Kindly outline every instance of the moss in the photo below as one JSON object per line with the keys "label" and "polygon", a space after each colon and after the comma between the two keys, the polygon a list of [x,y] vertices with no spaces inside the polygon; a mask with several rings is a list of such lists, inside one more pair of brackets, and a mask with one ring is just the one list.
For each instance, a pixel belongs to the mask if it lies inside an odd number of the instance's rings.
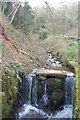
{"label": "moss", "polygon": [[55,80],[58,85],[61,85],[62,82],[61,79],[57,78]]}
{"label": "moss", "polygon": [[63,93],[62,95],[62,90],[60,89],[56,89],[52,94],[50,98],[51,105],[55,106],[56,108],[58,104],[59,105],[60,105],[62,101]]}
{"label": "moss", "polygon": [[39,76],[40,81],[41,80],[45,80],[47,78],[44,76]]}
{"label": "moss", "polygon": [[75,85],[74,98],[74,112],[73,110],[74,114],[73,117],[77,119],[78,119],[78,116],[80,118],[78,110],[79,108],[79,98],[78,100],[79,96],[79,91],[77,90],[79,90],[78,77],[78,62],[70,61],[68,65],[72,68],[73,68],[73,69],[75,72]]}
{"label": "moss", "polygon": [[3,118],[5,118],[9,116],[10,116],[11,112],[13,108],[14,103],[16,102],[17,94],[18,90],[17,92],[18,84],[18,82],[22,80],[21,79],[20,77],[22,73],[27,73],[28,72],[21,64],[17,63],[10,63],[5,66],[3,66],[3,71],[2,75],[3,73],[2,78],[2,92],[6,93],[5,94],[2,98],[3,99],[2,102],[2,114]]}
{"label": "moss", "polygon": [[55,100],[53,101],[56,106],[57,102],[57,101]]}
{"label": "moss", "polygon": [[49,31],[45,29],[41,29],[39,32],[39,38],[43,40],[48,37],[49,32],[47,32]]}

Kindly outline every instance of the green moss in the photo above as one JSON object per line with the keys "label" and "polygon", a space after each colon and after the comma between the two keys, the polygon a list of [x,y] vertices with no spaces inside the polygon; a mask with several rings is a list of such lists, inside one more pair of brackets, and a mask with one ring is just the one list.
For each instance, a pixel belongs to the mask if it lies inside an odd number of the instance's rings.
{"label": "green moss", "polygon": [[39,33],[39,37],[40,39],[44,39],[47,38],[49,33],[48,30],[44,29],[41,29]]}
{"label": "green moss", "polygon": [[58,85],[61,85],[62,81],[61,83],[61,79],[56,78],[55,80]]}
{"label": "green moss", "polygon": [[78,58],[78,44],[72,41],[69,41],[68,44],[69,44],[66,48],[63,54],[63,60],[66,61],[66,60],[69,61],[76,61]]}
{"label": "green moss", "polygon": [[3,90],[2,91],[6,94],[1,98],[3,99],[2,102],[2,114],[3,118],[5,118],[9,116],[13,108],[14,103],[16,102],[17,94],[18,90],[17,92],[18,84],[19,80],[21,82],[20,74],[21,75],[23,73],[27,73],[28,72],[21,64],[17,63],[11,63],[7,64],[7,65],[3,67],[3,73],[2,78],[3,76],[2,80],[3,78],[2,85]]}
{"label": "green moss", "polygon": [[47,78],[44,76],[39,76],[40,81],[41,80],[45,80]]}
{"label": "green moss", "polygon": [[56,106],[57,102],[57,101],[55,100],[53,101]]}
{"label": "green moss", "polygon": [[68,65],[72,68],[73,68],[74,71],[75,69],[75,85],[74,98],[74,116],[73,114],[74,118],[78,119],[78,116],[80,118],[78,110],[79,108],[79,98],[78,100],[79,96],[79,90],[78,77],[78,63],[73,61],[70,61]]}

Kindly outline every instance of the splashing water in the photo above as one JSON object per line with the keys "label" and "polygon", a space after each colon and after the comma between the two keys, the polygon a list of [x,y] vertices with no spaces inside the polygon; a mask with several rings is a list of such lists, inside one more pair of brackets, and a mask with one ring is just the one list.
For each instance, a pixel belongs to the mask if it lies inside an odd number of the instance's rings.
{"label": "splashing water", "polygon": [[[32,111],[32,116],[33,115],[38,114],[42,115],[41,116],[46,118],[47,116],[47,114],[41,110],[31,105],[25,104],[24,103],[23,109],[24,110],[19,113],[19,118],[26,118],[24,117],[30,114],[31,114],[30,112]],[[33,113],[34,110],[34,114]],[[36,117],[37,117],[37,116],[36,115]]]}

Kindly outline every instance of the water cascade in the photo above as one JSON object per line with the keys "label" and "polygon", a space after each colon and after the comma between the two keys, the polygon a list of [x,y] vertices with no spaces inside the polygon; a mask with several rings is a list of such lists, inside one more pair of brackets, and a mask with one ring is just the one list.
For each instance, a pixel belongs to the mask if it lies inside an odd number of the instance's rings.
{"label": "water cascade", "polygon": [[37,96],[38,98],[37,94],[38,84],[37,78],[35,76],[34,79],[32,80],[34,80],[33,84],[32,97],[33,104],[35,104],[35,106],[38,106],[37,101]]}
{"label": "water cascade", "polygon": [[28,80],[29,86],[29,93],[28,104],[31,104],[31,95],[32,83],[32,77],[33,76],[29,75],[25,78]]}
{"label": "water cascade", "polygon": [[[39,95],[40,91],[41,93],[40,88],[38,76],[34,75],[34,73],[32,73],[26,76],[24,82],[25,80],[25,97],[26,95],[25,100],[26,102],[25,103],[20,109],[18,112],[18,117],[21,118],[47,118],[45,119],[52,118],[72,118],[73,114],[73,103],[74,91],[75,81],[74,74],[70,73],[67,74],[67,78],[65,78],[64,83],[64,101],[62,107],[64,109],[60,109],[60,107],[55,111],[50,113],[49,115],[48,112],[44,112],[46,111],[46,106],[48,109],[48,104],[49,106],[50,102],[47,91],[47,79],[46,79],[42,82],[45,84],[42,84],[43,88],[44,88],[42,93],[43,93],[39,99],[38,93]],[[39,106],[42,105],[38,103],[42,103],[44,108],[44,109]],[[53,59],[51,55],[48,56],[50,56],[49,59],[51,60]],[[58,62],[60,64],[54,65],[57,66],[59,65],[60,68],[61,66],[62,65]]]}
{"label": "water cascade", "polygon": [[44,90],[44,94],[41,101],[42,101],[45,107],[49,104],[49,100],[47,94],[47,80],[45,80]]}
{"label": "water cascade", "polygon": [[71,104],[73,107],[73,103],[74,89],[75,79],[72,75],[72,77],[68,76],[65,80],[65,89],[64,96],[65,94],[64,98],[65,96],[64,100],[64,104],[67,105]]}
{"label": "water cascade", "polygon": [[72,76],[67,76],[66,80],[65,78],[64,91],[64,99],[63,110],[58,111],[54,116],[51,117],[54,118],[66,118],[66,120],[69,118],[70,119],[72,119],[73,115],[73,102],[74,92],[75,78]]}

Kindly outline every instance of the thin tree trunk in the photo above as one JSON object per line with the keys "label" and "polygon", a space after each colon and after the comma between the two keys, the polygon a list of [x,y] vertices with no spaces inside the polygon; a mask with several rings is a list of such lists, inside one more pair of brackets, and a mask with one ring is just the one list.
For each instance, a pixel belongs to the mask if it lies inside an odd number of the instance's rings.
{"label": "thin tree trunk", "polygon": [[55,23],[54,23],[52,15],[52,11],[47,1],[46,3],[46,0],[44,0],[45,3],[47,8],[48,8],[49,13],[50,15],[51,21],[54,27],[54,30],[51,32],[56,31]]}
{"label": "thin tree trunk", "polygon": [[17,11],[20,6],[20,2],[14,13],[10,22],[11,24],[13,21]]}
{"label": "thin tree trunk", "polygon": [[14,12],[14,8],[8,15],[7,18]]}

